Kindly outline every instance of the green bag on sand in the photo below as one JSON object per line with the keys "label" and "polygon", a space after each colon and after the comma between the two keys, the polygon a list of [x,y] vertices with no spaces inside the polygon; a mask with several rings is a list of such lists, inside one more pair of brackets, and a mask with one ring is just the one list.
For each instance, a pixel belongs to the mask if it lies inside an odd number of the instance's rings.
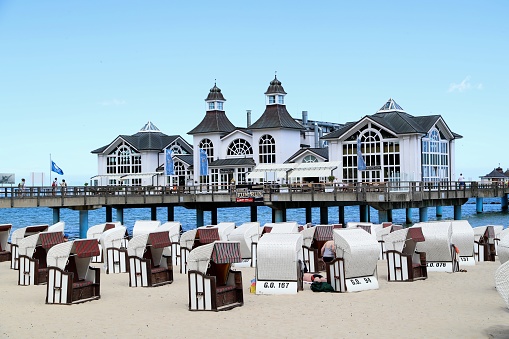
{"label": "green bag on sand", "polygon": [[329,283],[325,282],[313,282],[310,287],[312,291],[317,292],[334,292],[334,290],[332,286]]}

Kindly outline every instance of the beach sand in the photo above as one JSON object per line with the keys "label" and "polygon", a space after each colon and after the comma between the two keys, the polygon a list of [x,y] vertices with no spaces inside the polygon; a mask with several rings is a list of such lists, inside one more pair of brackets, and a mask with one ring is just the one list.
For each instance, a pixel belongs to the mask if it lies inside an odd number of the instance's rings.
{"label": "beach sand", "polygon": [[0,338],[7,338],[104,338],[108,337],[183,338],[310,338],[314,337],[353,338],[509,338],[509,309],[494,287],[494,273],[500,262],[484,262],[468,268],[468,272],[448,273],[430,272],[427,280],[412,282],[387,282],[387,269],[385,261],[378,261],[379,290],[350,293],[317,293],[310,290],[309,285],[305,283],[305,290],[295,295],[255,295],[249,293],[250,280],[254,277],[254,268],[242,268],[245,289],[244,306],[221,312],[202,311],[192,312],[188,310],[188,290],[187,275],[179,274],[177,267],[172,284],[151,288],[129,288],[127,274],[101,274],[101,299],[74,305],[45,305],[46,285],[32,286],[17,286],[17,271],[11,270],[8,262],[0,263],[0,296],[2,311],[0,318]]}

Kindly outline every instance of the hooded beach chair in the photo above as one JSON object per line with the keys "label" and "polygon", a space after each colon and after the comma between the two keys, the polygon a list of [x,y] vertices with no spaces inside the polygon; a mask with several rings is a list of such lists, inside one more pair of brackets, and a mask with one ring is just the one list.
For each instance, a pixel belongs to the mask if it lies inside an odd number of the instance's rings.
{"label": "hooded beach chair", "polygon": [[417,251],[426,253],[427,271],[448,272],[450,273],[459,271],[459,255],[458,251],[452,242],[452,227],[451,223],[430,222],[420,222],[411,227],[421,227],[425,241],[417,243],[416,249]]}
{"label": "hooded beach chair", "polygon": [[383,227],[377,227],[375,231],[376,231],[376,237],[378,242],[380,246],[380,250],[379,259],[381,260],[385,260],[386,258],[386,249],[385,240],[386,236],[392,232],[399,230],[400,230],[404,227],[401,225],[396,225],[391,223],[393,222],[384,222],[380,225]]}
{"label": "hooded beach chair", "polygon": [[0,224],[0,262],[9,261],[11,260],[11,251],[10,246],[8,241],[9,239],[10,232],[12,228],[12,224]]}
{"label": "hooded beach chair", "polygon": [[443,221],[440,223],[450,223],[452,228],[452,236],[451,240],[454,245],[459,252],[459,268],[467,266],[475,266],[474,249],[474,231],[470,223],[466,220],[452,220],[450,221]]}
{"label": "hooded beach chair", "polygon": [[19,249],[18,244],[20,240],[28,236],[48,230],[48,225],[36,225],[32,226],[29,226],[17,229],[12,232],[11,239],[11,269],[17,270],[19,267]]}
{"label": "hooded beach chair", "polygon": [[220,234],[220,229],[214,225],[209,225],[207,226],[203,226],[196,229],[185,232],[181,235],[180,240],[180,273],[185,274],[187,273],[187,259],[189,254],[194,248],[217,241],[221,241]]}
{"label": "hooded beach chair", "polygon": [[264,229],[267,228],[267,232],[274,233],[298,233],[299,231],[299,226],[297,222],[289,221],[290,222],[285,222],[267,223],[264,225]]}
{"label": "hooded beach chair", "polygon": [[426,253],[416,251],[416,244],[425,240],[420,226],[414,228],[410,228],[398,230],[390,233],[385,237],[386,252],[388,271],[388,281],[411,281],[427,278],[426,259]]}
{"label": "hooded beach chair", "polygon": [[336,292],[351,292],[375,289],[379,287],[376,268],[379,254],[379,245],[375,237],[364,230],[359,228],[349,228],[345,229],[337,229],[333,230],[333,238],[335,245],[336,258],[330,262],[326,263],[327,275],[327,279]]}
{"label": "hooded beach chair", "polygon": [[171,245],[168,231],[156,231],[146,234],[141,234],[134,237],[128,243],[127,248],[129,264],[128,268],[129,272],[129,286],[134,287],[153,287],[171,283],[173,282],[173,270],[171,258],[163,255],[164,248]]}
{"label": "hooded beach chair", "polygon": [[505,302],[508,308],[509,308],[509,261],[504,262],[506,263],[501,264],[498,268],[495,273],[495,282],[496,288],[499,294],[501,295]]}
{"label": "hooded beach chair", "polygon": [[182,226],[180,222],[176,221],[169,221],[157,227],[156,231],[169,231],[170,245],[163,250],[163,255],[167,256],[171,256],[172,260],[172,264],[175,268],[179,263],[180,253],[180,237],[182,233]]}
{"label": "hooded beach chair", "polygon": [[243,305],[243,295],[242,272],[230,270],[233,263],[238,263],[242,260],[239,242],[221,241],[215,241],[215,242],[200,246],[191,251],[188,258],[189,310],[208,310],[217,311],[228,310],[235,307]]}
{"label": "hooded beach chair", "polygon": [[99,241],[100,249],[103,252],[104,266],[106,274],[115,273],[126,273],[128,269],[127,251],[128,235],[126,227],[122,226],[117,226],[105,231],[101,235]]}
{"label": "hooded beach chair", "polygon": [[99,245],[97,239],[79,239],[77,240],[65,242],[55,245],[49,249],[47,256],[48,273],[46,303],[49,304],[72,304],[99,299],[100,297],[100,268],[90,266],[92,257],[99,255]]}
{"label": "hooded beach chair", "polygon": [[295,294],[299,291],[303,290],[303,275],[302,248],[303,238],[301,233],[271,233],[264,234],[258,241],[256,275],[256,294]]}
{"label": "hooded beach chair", "polygon": [[322,258],[321,250],[326,241],[333,240],[333,233],[334,225],[316,225],[316,226],[307,228],[302,231],[303,237],[303,260],[309,272],[317,272],[326,270],[325,265]]}
{"label": "hooded beach chair", "polygon": [[509,235],[501,238],[498,245],[498,257],[501,264],[505,263],[505,262],[509,261]]}
{"label": "hooded beach chair", "polygon": [[228,241],[238,241],[240,244],[240,249],[242,260],[240,263],[233,264],[233,267],[256,267],[256,247],[258,242],[260,229],[260,222],[246,222],[236,228],[230,233],[228,237]]}
{"label": "hooded beach chair", "polygon": [[[102,234],[106,231],[114,228],[118,225],[121,225],[120,222],[114,222],[116,223],[110,222],[112,223],[103,223],[89,227],[86,237],[88,239],[95,239],[99,241],[99,238],[100,240]],[[100,254],[92,259],[93,264],[94,263],[103,263],[103,254],[102,245],[99,243]]]}
{"label": "hooded beach chair", "polygon": [[473,228],[474,234],[474,252],[475,260],[479,262],[488,261],[495,261],[495,255],[496,257],[495,248],[495,229],[491,224],[486,226],[479,226]]}
{"label": "hooded beach chair", "polygon": [[47,253],[51,247],[64,242],[64,235],[61,231],[53,232],[46,231],[34,234],[20,240],[18,244],[19,256],[18,285],[24,285],[22,286],[44,284],[47,282],[48,269],[47,266]]}

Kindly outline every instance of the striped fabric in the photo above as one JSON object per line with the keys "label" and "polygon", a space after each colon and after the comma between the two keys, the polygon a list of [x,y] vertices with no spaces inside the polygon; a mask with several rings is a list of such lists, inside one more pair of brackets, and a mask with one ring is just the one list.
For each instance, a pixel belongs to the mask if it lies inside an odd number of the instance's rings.
{"label": "striped fabric", "polygon": [[420,242],[425,241],[425,238],[422,232],[422,228],[420,227],[416,227],[414,228],[409,228],[407,237],[414,240],[416,242]]}
{"label": "striped fabric", "polygon": [[100,252],[97,239],[85,239],[83,240],[75,240],[74,242],[76,255],[80,258],[91,257],[100,255]]}
{"label": "striped fabric", "polygon": [[108,231],[107,230],[115,228],[115,224],[111,223],[106,223],[104,229],[104,231]]}
{"label": "striped fabric", "polygon": [[199,228],[198,231],[199,242],[202,244],[206,244],[211,243],[215,241],[219,241],[220,239],[219,233],[217,228]]}
{"label": "striped fabric", "polygon": [[324,241],[333,240],[333,226],[331,225],[322,225],[318,226],[315,226],[316,228],[314,235],[314,239],[317,241]]}
{"label": "striped fabric", "polygon": [[240,250],[240,243],[236,242],[229,243],[225,242],[215,243],[214,248],[211,255],[211,259],[214,263],[218,264],[235,263],[242,261]]}
{"label": "striped fabric", "polygon": [[149,234],[148,243],[152,245],[153,248],[163,248],[171,245],[170,239],[169,238],[169,234],[166,230],[162,232],[152,232]]}
{"label": "striped fabric", "polygon": [[488,239],[494,239],[495,237],[495,231],[493,226],[487,226],[486,229],[484,236]]}
{"label": "striped fabric", "polygon": [[0,232],[9,231],[12,227],[12,225],[8,224],[3,224],[5,225],[0,225]]}
{"label": "striped fabric", "polygon": [[60,243],[64,242],[64,236],[62,232],[54,232],[44,233],[44,232],[39,234],[39,238],[41,242],[42,247],[47,250],[51,248],[53,246]]}
{"label": "striped fabric", "polygon": [[270,233],[272,229],[272,227],[268,226],[264,226],[262,233],[262,234],[266,233]]}

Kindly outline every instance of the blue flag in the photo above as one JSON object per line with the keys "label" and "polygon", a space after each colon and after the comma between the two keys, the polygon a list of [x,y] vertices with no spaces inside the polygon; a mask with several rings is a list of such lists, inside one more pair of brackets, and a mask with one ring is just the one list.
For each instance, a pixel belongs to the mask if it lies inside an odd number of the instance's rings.
{"label": "blue flag", "polygon": [[165,169],[166,175],[175,175],[174,169],[173,152],[171,149],[166,149],[165,152],[165,160],[166,158],[165,165]]}
{"label": "blue flag", "polygon": [[359,137],[357,140],[357,166],[358,170],[362,171],[366,170],[366,165],[362,155],[361,148],[361,142]]}
{"label": "blue flag", "polygon": [[56,162],[51,161],[51,171],[61,175],[65,174],[64,173],[55,163]]}
{"label": "blue flag", "polygon": [[208,174],[208,160],[207,153],[204,149],[200,149],[200,175],[203,176],[207,176]]}

